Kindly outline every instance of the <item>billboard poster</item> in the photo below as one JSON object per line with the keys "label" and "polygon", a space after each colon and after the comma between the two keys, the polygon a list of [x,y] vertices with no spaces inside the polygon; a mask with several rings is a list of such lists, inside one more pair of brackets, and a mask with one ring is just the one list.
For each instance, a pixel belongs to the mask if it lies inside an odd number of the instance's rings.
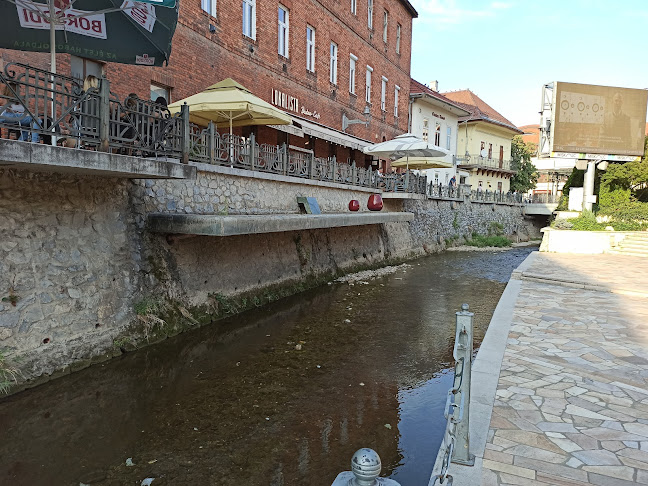
{"label": "billboard poster", "polygon": [[554,92],[554,121],[552,125],[552,152],[560,152],[635,156],[643,154],[648,94],[647,90],[557,82]]}

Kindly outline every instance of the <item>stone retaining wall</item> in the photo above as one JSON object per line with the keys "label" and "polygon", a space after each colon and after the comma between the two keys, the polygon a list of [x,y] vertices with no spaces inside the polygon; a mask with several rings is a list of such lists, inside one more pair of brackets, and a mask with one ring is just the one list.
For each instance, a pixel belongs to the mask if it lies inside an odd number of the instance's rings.
{"label": "stone retaining wall", "polygon": [[260,175],[234,169],[202,167],[196,180],[130,180],[41,173],[0,169],[0,299],[0,350],[21,372],[21,379],[37,383],[57,374],[65,373],[200,324],[208,323],[226,307],[238,310],[321,283],[341,273],[393,263],[442,248],[460,236],[476,231],[485,233],[493,220],[502,224],[507,235],[528,235],[520,207],[452,201],[385,199],[386,210],[414,212],[414,222],[227,237],[193,237],[168,239],[146,231],[147,212],[254,214],[297,212],[296,196],[315,196],[324,212],[345,212],[349,199],[359,199],[364,211],[371,190],[265,174]]}

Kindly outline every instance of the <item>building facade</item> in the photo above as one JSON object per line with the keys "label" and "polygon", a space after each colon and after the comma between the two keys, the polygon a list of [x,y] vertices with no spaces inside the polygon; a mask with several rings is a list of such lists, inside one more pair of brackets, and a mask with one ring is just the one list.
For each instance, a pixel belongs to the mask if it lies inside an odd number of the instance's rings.
{"label": "building facade", "polygon": [[458,184],[461,177],[467,178],[468,173],[464,171],[458,171],[456,158],[457,154],[457,141],[458,121],[460,117],[469,115],[470,113],[435,90],[413,79],[410,84],[410,132],[428,142],[449,151],[448,155],[438,160],[448,168],[440,168],[426,169],[425,172],[430,182],[447,185],[453,176]]}
{"label": "building facade", "polygon": [[511,167],[511,141],[515,135],[520,135],[524,133],[512,123],[469,90],[442,93],[448,98],[471,113],[459,119],[459,124],[457,148],[458,154],[457,159],[459,168],[467,171],[470,175],[465,182],[471,185],[473,190],[484,191],[495,191],[508,192],[510,188],[510,179],[514,172]]}
{"label": "building facade", "polygon": [[[104,73],[111,83],[111,90],[122,99],[131,92],[145,98],[163,96],[170,102],[188,97],[225,78],[231,77],[259,97],[282,109],[294,117],[295,123],[287,128],[256,127],[239,129],[237,133],[246,136],[253,130],[259,143],[285,143],[313,151],[317,157],[334,157],[341,162],[353,161],[363,166],[369,161],[360,150],[363,146],[391,138],[407,130],[412,21],[418,14],[407,0],[242,0],[184,0],[179,3],[179,17],[168,67],[150,67],[98,62],[69,55],[58,55],[58,72],[83,77],[87,74]],[[49,69],[48,54],[1,50],[0,55],[5,63],[17,61]],[[356,123],[343,130],[343,116],[348,120],[368,121],[368,125]]]}

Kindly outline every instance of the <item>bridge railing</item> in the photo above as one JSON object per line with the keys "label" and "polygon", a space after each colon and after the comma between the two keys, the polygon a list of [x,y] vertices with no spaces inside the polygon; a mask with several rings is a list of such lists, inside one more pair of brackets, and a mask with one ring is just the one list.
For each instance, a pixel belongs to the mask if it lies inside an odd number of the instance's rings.
{"label": "bridge railing", "polygon": [[548,193],[537,193],[527,197],[528,203],[533,204],[549,204],[560,203],[561,195],[554,194]]}

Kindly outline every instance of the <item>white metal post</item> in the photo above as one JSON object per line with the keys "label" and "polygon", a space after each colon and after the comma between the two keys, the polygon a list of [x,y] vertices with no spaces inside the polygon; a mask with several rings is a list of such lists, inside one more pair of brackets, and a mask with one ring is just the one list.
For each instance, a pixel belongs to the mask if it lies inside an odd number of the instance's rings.
{"label": "white metal post", "polygon": [[592,204],[594,197],[594,181],[596,164],[596,160],[587,160],[587,168],[584,176],[583,191],[583,210],[592,211]]}
{"label": "white metal post", "polygon": [[461,311],[456,312],[456,332],[455,345],[453,354],[456,362],[462,362],[458,387],[457,383],[457,376],[455,376],[455,383],[456,395],[455,402],[464,405],[454,409],[454,417],[457,424],[456,433],[456,442],[452,462],[465,465],[474,465],[475,456],[469,453],[469,416],[471,373],[471,364],[473,348],[473,313],[468,311],[468,304],[463,304]]}

